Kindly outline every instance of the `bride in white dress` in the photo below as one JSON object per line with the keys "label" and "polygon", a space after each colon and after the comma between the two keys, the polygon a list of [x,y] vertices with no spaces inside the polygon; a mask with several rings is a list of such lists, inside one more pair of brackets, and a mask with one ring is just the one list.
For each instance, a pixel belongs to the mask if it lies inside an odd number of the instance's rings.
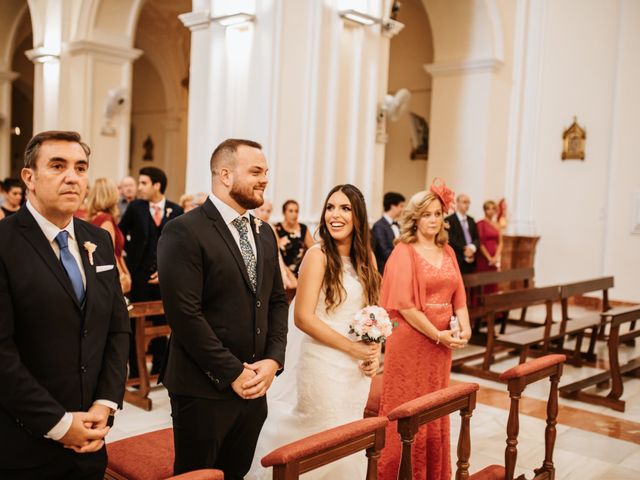
{"label": "bride in white dress", "polygon": [[[321,242],[307,252],[301,267],[295,304],[290,320],[285,371],[274,382],[267,395],[269,412],[258,442],[251,470],[245,478],[249,480],[271,479],[271,471],[261,467],[260,459],[269,452],[285,444],[318,432],[361,419],[367,401],[371,380],[379,365],[379,345],[355,341],[348,336],[349,327],[358,311],[364,306],[377,304],[380,280],[371,248],[365,203],[361,192],[353,185],[339,185],[330,192],[327,198],[319,229]],[[353,480],[364,479],[366,475],[366,457],[363,451],[301,476],[306,480]]]}

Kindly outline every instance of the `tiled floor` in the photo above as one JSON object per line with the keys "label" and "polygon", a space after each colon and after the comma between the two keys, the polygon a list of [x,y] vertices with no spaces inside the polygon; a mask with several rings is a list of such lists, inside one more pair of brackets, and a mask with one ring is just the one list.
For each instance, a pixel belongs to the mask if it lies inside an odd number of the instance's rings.
{"label": "tiled floor", "polygon": [[[640,479],[640,378],[627,378],[624,383],[624,393],[622,399],[627,401],[626,412],[616,412],[610,409],[561,398],[554,455],[558,480],[571,479],[635,480]],[[477,407],[471,420],[472,445],[471,472],[475,472],[488,465],[503,462],[505,445],[508,402],[505,384],[453,373],[452,380],[475,382],[481,386]],[[108,437],[111,442],[134,435],[171,426],[169,401],[165,390],[161,389],[151,393],[155,405],[150,413],[128,404],[117,416],[116,422]],[[518,449],[517,472],[532,477],[532,469],[540,466],[544,457],[544,409],[535,406],[527,411],[530,415],[520,414],[520,431]],[[565,364],[561,385],[570,383],[598,371],[590,367],[576,368]],[[548,382],[541,381],[527,387],[524,396],[538,401],[541,406],[548,396]],[[640,355],[640,338],[635,347],[623,346],[620,351],[621,360]],[[459,417],[455,415],[451,417],[452,431],[452,452],[455,456]],[[503,371],[517,363],[517,357],[512,357],[493,366],[496,371]],[[599,358],[606,358],[606,345],[598,341]],[[539,317],[541,312],[533,308],[528,317]],[[455,457],[452,465],[455,472]]]}

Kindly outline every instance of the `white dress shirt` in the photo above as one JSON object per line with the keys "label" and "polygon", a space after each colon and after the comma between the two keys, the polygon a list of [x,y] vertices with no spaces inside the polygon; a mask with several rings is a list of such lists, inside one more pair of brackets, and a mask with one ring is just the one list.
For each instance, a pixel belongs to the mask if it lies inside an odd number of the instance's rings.
{"label": "white dress shirt", "polygon": [[[60,248],[55,238],[61,231],[65,230],[69,233],[68,240],[68,246],[70,252],[78,264],[84,287],[86,288],[86,277],[80,253],[78,242],[75,235],[73,217],[66,227],[61,229],[41,215],[28,200],[26,206],[47,239],[58,259],[60,259]],[[59,440],[67,433],[71,426],[73,418],[71,413],[67,412],[60,420],[44,437]],[[100,399],[93,403],[107,406],[113,410],[117,410],[117,404],[108,400]]]}
{"label": "white dress shirt", "polygon": [[385,213],[383,213],[383,217],[390,225],[393,232],[394,236],[396,239],[400,236],[400,232],[398,224],[389,216]]}
{"label": "white dress shirt", "polygon": [[224,221],[238,246],[240,249],[240,236],[236,227],[231,224],[234,220],[240,216],[247,218],[248,238],[250,244],[254,255],[257,258],[255,241],[252,228],[249,224],[251,219],[248,211],[241,215],[237,211],[217,197],[212,192],[209,196],[209,198],[220,213]]}
{"label": "white dress shirt", "polygon": [[154,218],[155,208],[155,207],[159,207],[161,214],[161,219],[164,218],[165,214],[166,197],[163,197],[162,200],[156,203],[151,203],[153,202],[149,201],[149,211],[152,218]]}

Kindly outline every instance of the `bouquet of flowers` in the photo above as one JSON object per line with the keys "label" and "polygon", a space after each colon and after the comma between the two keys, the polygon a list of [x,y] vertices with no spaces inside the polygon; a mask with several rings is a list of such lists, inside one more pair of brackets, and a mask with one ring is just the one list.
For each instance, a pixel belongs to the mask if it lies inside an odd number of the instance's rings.
{"label": "bouquet of flowers", "polygon": [[357,312],[353,322],[350,326],[349,334],[355,335],[360,340],[366,343],[384,343],[391,334],[393,326],[388,314],[384,308],[377,306],[366,306]]}

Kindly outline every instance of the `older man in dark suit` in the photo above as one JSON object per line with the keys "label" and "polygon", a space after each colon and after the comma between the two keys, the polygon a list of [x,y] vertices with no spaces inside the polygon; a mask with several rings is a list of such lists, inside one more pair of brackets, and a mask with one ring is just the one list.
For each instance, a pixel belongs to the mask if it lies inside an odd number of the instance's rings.
{"label": "older man in dark suit", "polygon": [[106,466],[104,440],[111,416],[121,404],[124,394],[129,336],[129,320],[118,276],[111,239],[108,232],[72,217],[86,195],[89,161],[89,149],[75,132],[48,131],[34,136],[27,146],[22,178],[29,191],[28,202],[16,214],[0,223],[0,476],[3,480],[20,479],[102,479]]}
{"label": "older man in dark suit", "polygon": [[212,466],[223,470],[227,480],[241,480],[249,469],[260,430],[267,414],[266,393],[276,373],[284,365],[288,306],[279,267],[277,242],[272,228],[247,212],[262,205],[267,179],[267,164],[259,144],[251,141],[231,139],[216,147],[211,159],[212,193],[204,204],[168,224],[158,244],[158,260],[162,294],[167,318],[172,330],[168,359],[163,381],[170,393],[175,447],[175,474]]}
{"label": "older man in dark suit", "polygon": [[449,225],[449,243],[455,252],[459,267],[462,274],[472,273],[475,269],[476,263],[476,254],[480,246],[478,232],[475,220],[467,214],[470,206],[470,197],[465,194],[461,194],[456,197],[456,211],[445,219]]}

